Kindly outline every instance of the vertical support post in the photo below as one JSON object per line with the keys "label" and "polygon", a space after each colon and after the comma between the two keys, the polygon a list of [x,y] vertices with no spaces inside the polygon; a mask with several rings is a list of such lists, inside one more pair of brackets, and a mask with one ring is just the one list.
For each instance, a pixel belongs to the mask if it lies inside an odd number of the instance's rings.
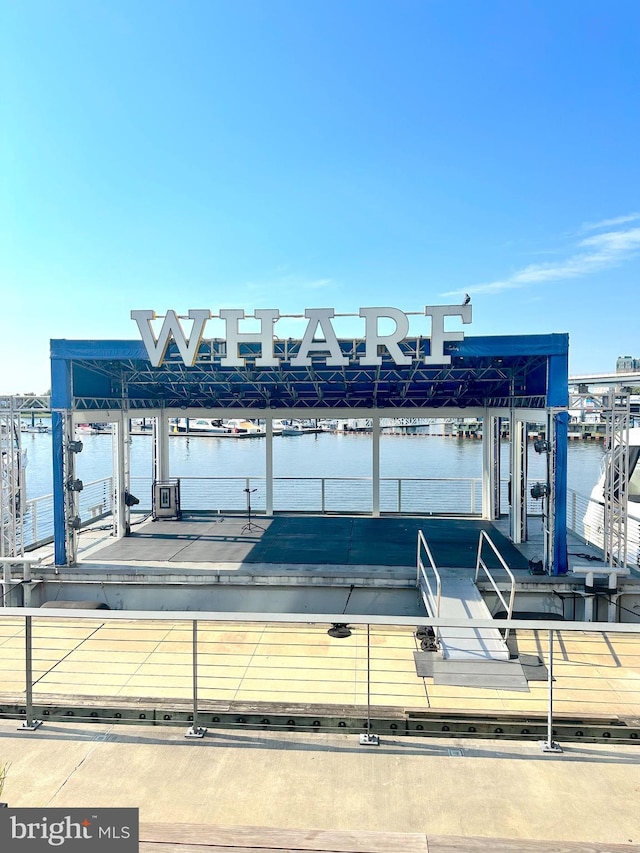
{"label": "vertical support post", "polygon": [[51,357],[51,409],[53,473],[54,523],[54,558],[56,567],[69,565],[67,550],[66,531],[66,491],[64,461],[65,423],[67,414],[71,413],[73,403],[72,392],[71,366],[68,360]]}
{"label": "vertical support post", "polygon": [[380,418],[376,413],[372,420],[372,513],[372,517],[380,517]]}
{"label": "vertical support post", "polygon": [[126,536],[127,532],[126,506],[125,505],[124,494],[126,487],[124,418],[121,412],[117,421],[113,422],[112,443],[113,473],[113,535],[117,538],[122,538]]}
{"label": "vertical support post", "polygon": [[25,616],[25,700],[26,718],[18,730],[25,731],[32,731],[39,727],[43,722],[39,720],[35,720],[33,716],[33,704],[32,687],[33,683],[32,650],[32,616]]}
{"label": "vertical support post", "polygon": [[500,517],[500,419],[489,415],[486,409],[483,418],[482,439],[483,447],[482,511],[482,518],[489,520],[494,520]]}
{"label": "vertical support post", "polygon": [[323,515],[325,512],[325,479],[323,476],[321,479],[321,511]]}
{"label": "vertical support post", "polygon": [[70,451],[68,443],[74,440],[75,434],[72,412],[68,411],[64,415],[62,440],[63,448],[62,452],[64,463],[64,484],[65,530],[67,565],[72,566],[76,565],[77,557],[78,533],[75,523],[71,523],[79,514],[79,493],[70,488],[70,484],[76,480],[76,454]]}
{"label": "vertical support post", "polygon": [[198,709],[197,686],[197,677],[198,673],[197,664],[197,620],[192,620],[192,685],[193,703],[192,724],[185,734],[186,738],[202,738],[208,729],[198,726]]}
{"label": "vertical support post", "polygon": [[527,448],[526,425],[513,409],[510,421],[511,447],[511,498],[510,521],[510,536],[515,545],[526,541],[527,535],[527,497],[526,493],[527,477]]}
{"label": "vertical support post", "polygon": [[361,734],[359,741],[361,745],[379,745],[379,736],[371,732],[371,708],[370,685],[370,625],[367,623],[367,713],[366,732]]}
{"label": "vertical support post", "polygon": [[606,438],[609,451],[605,477],[604,502],[604,526],[603,533],[605,561],[610,568],[627,567],[628,533],[629,444],[630,408],[630,399],[627,393],[613,395],[612,408],[607,412],[606,425]]}
{"label": "vertical support post", "polygon": [[267,517],[273,517],[273,506],[274,502],[273,497],[274,492],[273,485],[273,419],[271,413],[266,413],[266,455],[265,466],[266,488],[266,504],[265,508]]}
{"label": "vertical support post", "polygon": [[33,501],[29,503],[31,515],[32,530],[33,544],[38,544],[38,505],[37,501]]}
{"label": "vertical support post", "polygon": [[547,739],[540,744],[543,752],[560,753],[563,751],[557,742],[553,741],[553,650],[554,632],[551,628],[548,633],[548,645],[549,649],[548,658],[548,703],[547,726]]}
{"label": "vertical support post", "polygon": [[548,517],[546,526],[549,531],[546,558],[547,563],[550,567],[550,573],[554,575],[565,575],[568,571],[567,534],[567,469],[568,413],[564,411],[554,411],[549,419],[548,435],[550,442],[550,450],[548,456],[548,465],[550,493],[548,503]]}
{"label": "vertical support post", "polygon": [[2,606],[7,607],[11,606],[11,566],[10,562],[3,562],[3,580],[2,585],[3,589],[2,602]]}
{"label": "vertical support post", "polygon": [[153,481],[165,481],[169,479],[169,423],[162,409],[160,413],[153,418]]}
{"label": "vertical support post", "polygon": [[125,529],[125,535],[130,535],[130,523],[131,509],[125,500],[125,496],[131,492],[130,478],[131,464],[131,433],[130,429],[131,423],[128,412],[124,411],[122,417],[123,468],[122,487],[122,497],[124,505]]}
{"label": "vertical support post", "polygon": [[398,512],[402,514],[402,478],[399,477],[398,480],[397,497],[398,505]]}

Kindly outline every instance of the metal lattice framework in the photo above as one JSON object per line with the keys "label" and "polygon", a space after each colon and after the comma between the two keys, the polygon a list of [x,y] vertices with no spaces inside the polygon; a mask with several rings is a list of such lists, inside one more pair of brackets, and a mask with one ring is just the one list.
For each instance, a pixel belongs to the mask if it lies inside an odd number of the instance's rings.
{"label": "metal lattice framework", "polygon": [[19,556],[23,554],[23,513],[26,497],[24,485],[24,473],[25,461],[21,446],[20,412],[14,407],[12,397],[1,397],[0,403],[0,556],[5,557]]}
{"label": "metal lattice framework", "polygon": [[72,393],[75,410],[119,409],[124,399],[129,410],[158,408],[159,403],[167,408],[236,409],[294,408],[301,409],[436,409],[476,407],[543,409],[546,404],[546,356],[471,357],[452,354],[451,363],[446,365],[425,365],[419,358],[426,353],[424,340],[416,339],[403,342],[403,351],[414,359],[411,367],[399,367],[387,355],[379,366],[365,368],[358,363],[365,347],[362,341],[341,341],[341,350],[350,362],[340,367],[328,366],[322,358],[314,357],[309,367],[292,367],[291,360],[301,346],[299,341],[275,342],[274,352],[281,360],[279,366],[264,368],[256,365],[257,351],[248,344],[240,346],[246,364],[241,367],[223,367],[220,362],[226,353],[225,341],[204,341],[195,366],[185,367],[174,345],[169,347],[164,365],[153,368],[147,359],[127,358],[110,361],[80,358],[73,361]]}
{"label": "metal lattice framework", "polygon": [[[151,355],[142,341],[51,341],[52,389],[51,403],[54,456],[54,514],[56,563],[63,565],[75,559],[73,527],[77,519],[68,494],[73,461],[69,457],[74,421],[102,421],[101,412],[114,426],[114,528],[118,535],[126,535],[128,510],[123,500],[128,484],[127,431],[130,418],[148,413],[155,419],[154,479],[164,479],[168,465],[167,419],[184,412],[215,412],[217,417],[240,415],[269,422],[279,416],[372,418],[372,515],[380,514],[380,462],[379,445],[381,418],[461,417],[463,410],[474,417],[511,419],[514,433],[526,435],[526,422],[567,405],[568,335],[526,335],[443,340],[442,349],[432,358],[430,338],[405,338],[393,350],[380,343],[372,356],[366,340],[339,340],[328,348],[326,340],[315,340],[313,348],[304,340],[276,339],[263,367],[262,342],[235,341],[237,351],[228,353],[226,340],[202,340],[188,355],[169,337],[160,358]],[[265,462],[267,474],[266,512],[273,512],[272,444],[268,427]],[[559,572],[566,571],[566,531],[557,530],[557,552],[548,562]],[[526,499],[521,489],[510,512],[522,522],[514,542],[526,535]],[[558,475],[557,501],[565,502],[566,469],[564,465]],[[555,425],[566,442],[566,423]],[[518,442],[518,453],[523,454],[524,438]],[[494,453],[500,444],[492,442],[489,449]],[[490,514],[488,497],[483,510]]]}
{"label": "metal lattice framework", "polygon": [[607,446],[610,450],[605,477],[604,500],[604,545],[605,559],[609,565],[627,567],[628,490],[629,472],[629,433],[630,421],[629,398],[627,394],[613,396],[611,408],[606,410],[606,436]]}

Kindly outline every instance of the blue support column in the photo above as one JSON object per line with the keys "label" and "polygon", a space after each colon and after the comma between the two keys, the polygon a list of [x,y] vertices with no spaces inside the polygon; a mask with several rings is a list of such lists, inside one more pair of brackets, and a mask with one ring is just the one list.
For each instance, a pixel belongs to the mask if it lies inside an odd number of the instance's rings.
{"label": "blue support column", "polygon": [[67,564],[66,534],[65,527],[65,505],[64,458],[63,446],[64,436],[64,416],[59,412],[53,410],[51,415],[52,425],[53,473],[54,534],[54,557],[56,566],[62,566]]}
{"label": "blue support column", "polygon": [[54,517],[54,553],[55,565],[67,565],[68,561],[66,538],[66,515],[65,508],[66,496],[64,463],[65,421],[65,415],[71,408],[71,383],[70,366],[67,360],[52,358],[51,363],[51,387],[52,433],[53,487]]}
{"label": "blue support column", "polygon": [[555,480],[554,485],[555,505],[552,573],[556,575],[565,575],[568,570],[567,537],[567,457],[568,425],[569,417],[568,412],[560,412],[553,416],[555,435],[556,456],[555,463]]}

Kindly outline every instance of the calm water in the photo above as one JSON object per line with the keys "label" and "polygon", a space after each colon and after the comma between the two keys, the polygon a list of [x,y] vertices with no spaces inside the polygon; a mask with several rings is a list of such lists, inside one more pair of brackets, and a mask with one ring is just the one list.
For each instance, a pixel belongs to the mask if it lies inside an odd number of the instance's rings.
{"label": "calm water", "polygon": [[[383,435],[381,439],[381,477],[452,478],[482,477],[482,441],[434,436],[415,436]],[[279,477],[311,477],[315,476],[370,477],[372,440],[370,435],[345,435],[325,433],[298,437],[274,437],[274,476]],[[170,439],[170,476],[177,477],[265,476],[265,438],[236,439],[175,436]],[[27,490],[29,499],[52,493],[51,435],[22,433],[22,446],[27,452]],[[570,441],[568,455],[568,486],[587,497],[596,481],[603,452],[602,444]],[[111,436],[107,435],[81,435],[84,448],[78,457],[77,474],[85,483],[111,475]],[[131,476],[149,477],[151,473],[151,436],[132,436]],[[531,443],[529,449],[529,479],[545,479],[546,458],[535,453]],[[505,441],[502,448],[503,478],[508,475],[508,445]]]}

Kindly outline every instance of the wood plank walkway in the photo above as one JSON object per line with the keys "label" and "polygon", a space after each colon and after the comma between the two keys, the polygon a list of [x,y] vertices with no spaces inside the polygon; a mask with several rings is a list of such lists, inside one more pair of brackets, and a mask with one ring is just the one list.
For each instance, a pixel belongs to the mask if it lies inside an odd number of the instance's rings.
{"label": "wood plank walkway", "polygon": [[418,833],[358,831],[297,830],[247,826],[230,827],[195,824],[179,824],[145,823],[140,826],[140,853],[216,853],[221,850],[227,853],[239,853],[263,851],[277,851],[283,853],[310,851],[314,853],[428,853],[426,837]]}
{"label": "wood plank walkway", "polygon": [[634,845],[599,843],[431,835],[427,834],[371,831],[340,831],[285,829],[247,826],[230,827],[196,824],[143,823],[140,827],[140,853],[271,853],[380,853],[621,853],[639,849]]}

